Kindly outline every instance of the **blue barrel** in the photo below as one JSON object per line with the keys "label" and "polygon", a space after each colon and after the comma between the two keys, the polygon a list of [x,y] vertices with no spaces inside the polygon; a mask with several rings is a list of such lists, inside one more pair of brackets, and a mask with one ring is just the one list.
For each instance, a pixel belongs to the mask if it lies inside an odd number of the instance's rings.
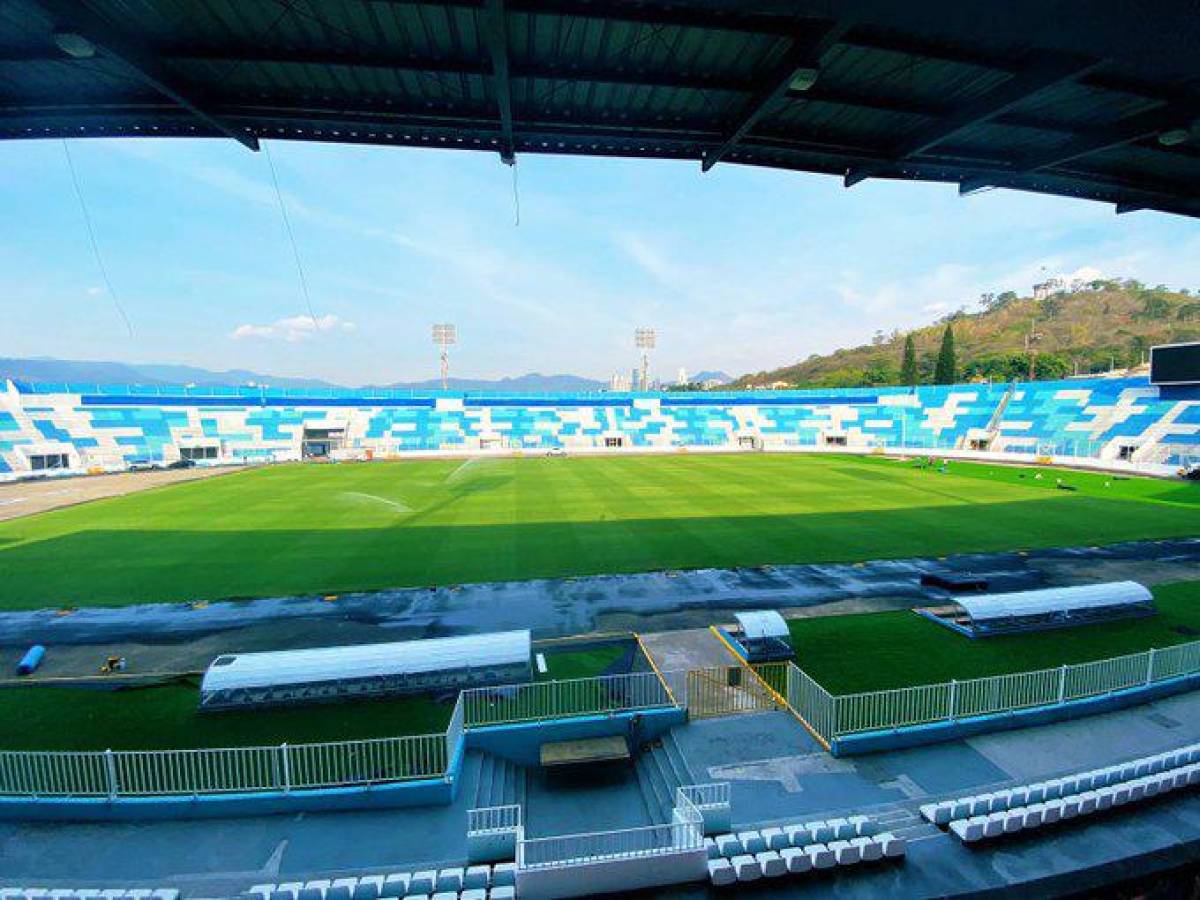
{"label": "blue barrel", "polygon": [[34,672],[40,664],[45,654],[45,647],[41,645],[34,645],[26,652],[17,665],[17,675],[28,675]]}

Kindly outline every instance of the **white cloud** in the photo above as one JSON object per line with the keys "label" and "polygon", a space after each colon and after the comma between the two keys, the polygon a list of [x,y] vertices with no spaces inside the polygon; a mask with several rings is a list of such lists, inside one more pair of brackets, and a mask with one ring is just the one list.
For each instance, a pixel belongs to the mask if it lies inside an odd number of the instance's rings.
{"label": "white cloud", "polygon": [[307,340],[322,334],[353,332],[356,328],[355,323],[343,320],[334,314],[328,314],[315,318],[308,315],[298,315],[279,319],[272,323],[264,325],[248,324],[240,324],[229,336],[234,340],[260,339],[265,340],[280,340],[291,343]]}
{"label": "white cloud", "polygon": [[86,289],[86,293],[90,296],[99,296],[104,293],[104,289],[99,286],[91,286]]}

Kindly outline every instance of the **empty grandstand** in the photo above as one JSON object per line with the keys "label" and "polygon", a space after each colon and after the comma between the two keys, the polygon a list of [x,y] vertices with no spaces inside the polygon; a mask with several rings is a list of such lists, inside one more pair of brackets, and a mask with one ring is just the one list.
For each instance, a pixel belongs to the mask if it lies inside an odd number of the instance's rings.
{"label": "empty grandstand", "polygon": [[200,689],[200,706],[204,709],[295,704],[347,698],[437,691],[524,681],[531,677],[531,648],[529,631],[507,632],[427,640],[222,655],[213,660],[204,675]]}
{"label": "empty grandstand", "polygon": [[1093,378],[1051,382],[839,389],[816,391],[511,395],[398,391],[302,391],[262,388],[174,388],[104,385],[8,383],[0,395],[0,476],[120,470],[136,464],[191,460],[203,465],[294,460],[315,457],[361,459],[420,454],[465,454],[563,449],[579,452],[695,448],[790,450],[929,450],[1082,459],[1129,465],[1166,474],[1200,459],[1200,387],[1157,387],[1144,378]]}
{"label": "empty grandstand", "polygon": [[952,606],[938,610],[918,610],[921,614],[970,637],[980,637],[1076,626],[1153,614],[1155,610],[1153,596],[1147,588],[1135,582],[1124,581],[957,598]]}

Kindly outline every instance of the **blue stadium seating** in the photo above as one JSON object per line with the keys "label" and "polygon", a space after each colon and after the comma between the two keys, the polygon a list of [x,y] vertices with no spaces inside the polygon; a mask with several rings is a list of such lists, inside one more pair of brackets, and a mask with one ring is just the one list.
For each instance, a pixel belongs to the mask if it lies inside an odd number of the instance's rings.
{"label": "blue stadium seating", "polygon": [[0,390],[0,476],[13,477],[33,470],[35,459],[65,454],[71,471],[119,469],[141,461],[170,462],[185,452],[209,462],[265,461],[301,458],[306,441],[330,440],[335,455],[384,457],[416,453],[608,448],[657,449],[754,446],[768,449],[811,448],[921,448],[1115,460],[1174,468],[1200,460],[1200,388],[1156,388],[1143,378],[1090,378],[1051,382],[820,390],[814,391],[675,393],[521,394],[333,390],[309,391],[255,387],[211,388],[122,385],[6,383]]}

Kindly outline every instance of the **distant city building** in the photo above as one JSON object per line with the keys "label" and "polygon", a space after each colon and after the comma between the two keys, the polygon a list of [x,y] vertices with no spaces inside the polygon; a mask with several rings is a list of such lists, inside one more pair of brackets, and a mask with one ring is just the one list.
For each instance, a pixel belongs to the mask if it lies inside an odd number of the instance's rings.
{"label": "distant city building", "polygon": [[632,386],[628,376],[626,376],[619,372],[615,372],[610,378],[610,390],[614,392],[626,392],[630,391]]}
{"label": "distant city building", "polygon": [[676,383],[678,385],[684,385],[688,383],[687,371],[685,367],[680,367],[677,374]]}

